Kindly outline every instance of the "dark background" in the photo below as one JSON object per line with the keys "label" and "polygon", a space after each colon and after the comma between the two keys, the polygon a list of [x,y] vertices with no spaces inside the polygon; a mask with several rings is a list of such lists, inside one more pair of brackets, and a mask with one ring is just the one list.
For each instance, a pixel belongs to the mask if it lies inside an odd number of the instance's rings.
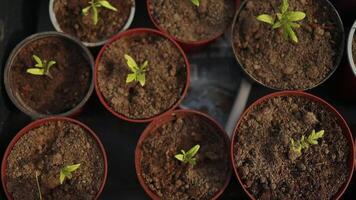
{"label": "dark background", "polygon": [[[92,95],[86,109],[76,118],[88,125],[97,133],[106,148],[109,164],[108,179],[103,193],[100,199],[148,199],[138,182],[136,177],[134,165],[134,150],[137,141],[146,124],[134,124],[125,122],[112,116],[99,102],[96,96]],[[3,70],[7,57],[14,46],[26,37],[37,32],[54,30],[50,22],[48,11],[48,0],[0,0],[0,64],[1,68],[0,73],[1,80],[0,95],[0,155],[2,155],[10,141],[19,130],[32,120],[23,114],[10,103],[4,91],[2,77]],[[356,127],[356,98],[352,98],[345,102],[342,95],[350,96],[350,94],[356,93],[355,89],[349,91],[345,91],[344,87],[338,79],[342,73],[342,66],[333,77],[324,84],[311,92],[331,102],[346,118],[351,127]],[[148,18],[145,4],[145,0],[136,0],[137,9],[134,21],[132,27],[153,27]],[[248,199],[245,195],[234,176],[233,176],[230,184],[221,199]],[[264,88],[254,83],[248,102],[249,104],[264,95],[273,91]],[[356,8],[353,8],[354,12],[347,13],[345,12],[341,13],[343,18],[347,34],[351,23],[356,19]],[[351,190],[356,189],[354,180],[345,194],[343,199],[356,199]],[[0,199],[5,199],[2,187],[0,190]],[[92,49],[94,56],[99,49]],[[239,68],[237,64],[235,68]]]}

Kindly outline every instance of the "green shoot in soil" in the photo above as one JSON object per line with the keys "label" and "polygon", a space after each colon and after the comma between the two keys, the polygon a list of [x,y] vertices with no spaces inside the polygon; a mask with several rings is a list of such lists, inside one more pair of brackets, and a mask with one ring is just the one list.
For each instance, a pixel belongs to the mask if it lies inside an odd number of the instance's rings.
{"label": "green shoot in soil", "polygon": [[144,86],[146,81],[145,74],[146,70],[147,72],[148,61],[146,61],[140,66],[138,66],[135,60],[129,55],[125,54],[124,56],[127,62],[127,64],[132,73],[128,74],[127,76],[126,83],[129,83],[133,81],[137,81],[142,85],[140,86]]}
{"label": "green shoot in soil", "polygon": [[314,129],[309,136],[306,139],[304,135],[303,134],[300,140],[294,141],[291,137],[291,150],[294,151],[299,157],[302,153],[303,148],[304,149],[308,149],[310,145],[317,145],[318,143],[318,139],[322,138],[324,135],[324,130],[322,130],[317,132],[316,133]]}
{"label": "green shoot in soil", "polygon": [[195,6],[199,7],[200,4],[200,0],[191,0],[191,1]]}
{"label": "green shoot in soil", "polygon": [[289,5],[288,0],[282,0],[282,3],[279,8],[280,12],[276,14],[278,19],[275,23],[275,19],[273,16],[266,14],[262,14],[258,16],[257,15],[257,20],[267,23],[271,25],[273,29],[282,28],[283,30],[283,34],[286,40],[291,39],[293,42],[298,43],[298,38],[293,28],[300,28],[300,24],[296,23],[299,21],[303,20],[306,16],[307,15],[303,12],[299,11],[288,11]]}
{"label": "green shoot in soil", "polygon": [[66,178],[69,179],[73,178],[72,177],[72,172],[76,171],[80,166],[80,164],[73,164],[75,165],[70,165],[66,166],[60,170],[60,184],[62,185]]}
{"label": "green shoot in soil", "polygon": [[36,62],[35,66],[32,66],[27,69],[27,73],[34,75],[38,75],[40,76],[45,75],[52,79],[53,78],[50,72],[50,68],[57,63],[56,62],[56,61],[51,60],[49,61],[43,60],[39,57],[36,55],[34,55],[32,56],[35,62]]}
{"label": "green shoot in soil", "polygon": [[42,196],[40,186],[38,177],[39,175],[37,171],[36,171],[35,175],[36,179],[36,182],[39,195],[39,199],[42,200],[43,199]]}
{"label": "green shoot in soil", "polygon": [[195,146],[191,148],[188,152],[186,152],[183,150],[181,150],[182,154],[179,154],[175,155],[175,158],[180,161],[186,164],[187,163],[188,163],[194,166],[196,163],[196,159],[195,157],[198,152],[200,148],[200,145],[195,145]]}
{"label": "green shoot in soil", "polygon": [[117,12],[118,10],[107,1],[105,0],[91,0],[88,2],[89,4],[90,5],[82,9],[82,13],[84,16],[88,16],[90,9],[92,13],[92,20],[95,26],[98,23],[99,19],[99,11],[101,7]]}

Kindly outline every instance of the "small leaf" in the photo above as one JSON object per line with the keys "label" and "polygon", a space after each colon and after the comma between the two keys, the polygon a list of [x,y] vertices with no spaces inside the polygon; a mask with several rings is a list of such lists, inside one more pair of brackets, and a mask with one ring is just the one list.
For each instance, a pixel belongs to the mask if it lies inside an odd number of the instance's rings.
{"label": "small leaf", "polygon": [[39,66],[37,67],[43,67],[43,63],[41,59],[36,55],[34,55],[32,56],[34,60],[35,60],[37,64],[35,64]]}
{"label": "small leaf", "polygon": [[98,11],[96,7],[95,6],[93,7],[92,8],[93,13],[92,18],[94,25],[97,25],[99,19],[98,15]]}
{"label": "small leaf", "polygon": [[274,23],[274,18],[271,16],[266,14],[262,14],[258,16],[257,15],[257,20],[261,21],[262,22],[269,23],[267,24],[273,25]]}
{"label": "small leaf", "polygon": [[80,166],[82,164],[76,164],[72,165],[69,165],[64,168],[63,167],[63,171],[68,172],[73,172],[77,170]]}
{"label": "small leaf", "polygon": [[126,81],[126,83],[129,83],[135,80],[136,78],[136,74],[134,73],[130,73],[132,74],[128,74]]}
{"label": "small leaf", "polygon": [[272,28],[274,29],[278,28],[282,26],[282,23],[280,21],[276,22],[275,24],[273,24]]}
{"label": "small leaf", "polygon": [[40,68],[28,68],[26,72],[33,75],[44,75],[45,74],[45,70]]}
{"label": "small leaf", "polygon": [[275,14],[277,15],[278,20],[281,20],[283,17],[284,16],[280,13]]}
{"label": "small leaf", "polygon": [[118,11],[117,8],[116,8],[109,3],[108,1],[103,0],[98,2],[98,3],[104,7],[110,10],[112,10],[116,12]]}
{"label": "small leaf", "polygon": [[286,26],[285,24],[285,29],[289,37],[293,42],[298,43],[298,39],[295,32],[293,30],[289,24],[287,24]]}
{"label": "small leaf", "polygon": [[184,155],[180,154],[176,154],[178,155],[175,155],[175,158],[178,160],[183,162],[184,160]]}
{"label": "small leaf", "polygon": [[290,24],[292,28],[300,28],[301,25],[293,22],[290,23]]}
{"label": "small leaf", "polygon": [[190,149],[187,153],[190,157],[194,157],[198,152],[200,148],[200,145],[195,145],[194,147]]}
{"label": "small leaf", "polygon": [[87,7],[82,9],[82,13],[85,17],[86,16],[89,14],[89,9],[90,11],[91,6],[89,6]]}
{"label": "small leaf", "polygon": [[49,71],[49,70],[52,66],[56,64],[56,61],[49,61],[47,65],[47,71]]}
{"label": "small leaf", "polygon": [[65,175],[61,169],[60,174],[60,184],[62,185],[64,181],[66,176]]}
{"label": "small leaf", "polygon": [[138,82],[139,80],[139,82],[143,88],[144,84],[145,86],[145,80],[146,82],[145,78],[145,74],[144,73],[140,74],[142,73],[136,75],[138,76],[136,78]]}
{"label": "small leaf", "polygon": [[306,16],[307,15],[303,12],[297,11],[296,12],[292,11],[291,12],[287,12],[286,15],[286,19],[287,17],[288,21],[293,22],[303,20]]}
{"label": "small leaf", "polygon": [[148,61],[145,61],[143,65],[141,66],[141,70],[144,71],[146,71],[148,65]]}
{"label": "small leaf", "polygon": [[288,10],[289,6],[288,0],[282,0],[282,4],[280,6],[280,10],[283,15],[287,10]]}
{"label": "small leaf", "polygon": [[128,67],[130,68],[132,72],[136,72],[138,70],[138,66],[136,62],[130,55],[126,54],[124,56],[127,62]]}
{"label": "small leaf", "polygon": [[200,5],[200,0],[191,0],[191,1],[195,6],[199,7]]}

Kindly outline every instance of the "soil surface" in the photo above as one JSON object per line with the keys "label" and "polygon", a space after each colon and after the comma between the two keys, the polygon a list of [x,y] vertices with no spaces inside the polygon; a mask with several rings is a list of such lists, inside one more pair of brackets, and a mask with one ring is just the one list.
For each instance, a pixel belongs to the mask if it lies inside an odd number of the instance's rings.
{"label": "soil surface", "polygon": [[[122,38],[109,45],[103,54],[98,67],[98,83],[100,91],[108,103],[116,112],[133,119],[146,119],[157,115],[171,108],[181,97],[185,87],[187,72],[186,65],[183,56],[176,46],[169,40],[161,36],[154,34],[148,34],[137,34],[133,36]],[[148,71],[145,73],[146,77],[146,82],[143,87],[136,81],[126,83],[127,75],[131,72],[124,57],[125,54],[130,55],[137,63],[140,67],[146,61],[148,61]]]}
{"label": "soil surface", "polygon": [[200,0],[200,6],[198,7],[193,4],[190,0],[151,0],[151,5],[149,8],[152,14],[153,19],[165,30],[178,39],[187,42],[192,42],[209,39],[213,38],[219,34],[223,33],[230,25],[235,11],[235,7],[234,0]]}
{"label": "soil surface", "polygon": [[[276,97],[266,101],[252,109],[250,113],[244,116],[236,134],[234,149],[235,162],[241,178],[246,188],[258,199],[264,200],[275,199],[311,199],[332,199],[347,179],[348,173],[349,145],[347,139],[343,134],[341,127],[338,125],[337,118],[323,106],[315,102],[302,97]],[[320,131],[325,130],[324,136],[318,140],[318,145],[312,145],[307,149],[302,150],[302,154],[299,156],[290,149],[292,137],[295,141],[300,139],[302,135],[309,136],[312,130]]]}
{"label": "soil surface", "polygon": [[[11,70],[11,86],[18,101],[30,109],[42,114],[59,114],[68,111],[78,105],[86,95],[90,87],[92,77],[90,64],[82,49],[76,44],[64,38],[53,36],[48,37],[35,40],[29,43],[20,50],[14,60]],[[33,58],[32,55],[37,55],[43,60],[53,60],[58,62],[50,68],[50,72],[53,78],[46,76],[33,75],[26,72],[27,69],[33,67],[36,63]]]}
{"label": "soil surface", "polygon": [[120,32],[127,22],[131,12],[131,8],[134,4],[134,0],[109,0],[110,4],[117,8],[117,12],[107,9],[103,8],[99,8],[99,21],[95,26],[92,20],[92,9],[90,9],[89,15],[85,16],[82,13],[82,9],[88,7],[90,0],[56,0],[54,3],[53,9],[60,27],[64,32],[72,35],[84,42],[89,42],[93,43],[103,41]]}
{"label": "soil surface", "polygon": [[[7,189],[13,196],[15,200],[30,200],[39,199],[36,178],[36,172],[37,172],[42,195],[44,199],[69,200],[78,199],[94,199],[98,192],[103,180],[104,170],[104,164],[102,152],[93,137],[78,125],[72,123],[61,121],[52,121],[30,131],[18,140],[11,152],[7,161]],[[75,164],[81,164],[79,168],[73,172],[71,179],[66,179],[64,183],[60,186],[59,177],[60,171],[63,167]]]}
{"label": "soil surface", "polygon": [[311,88],[319,84],[332,73],[336,66],[340,51],[342,47],[342,30],[337,23],[337,16],[324,0],[289,0],[289,11],[301,11],[306,13],[306,18],[299,22],[302,27],[294,29],[299,40],[297,44],[283,38],[283,29],[272,29],[271,25],[258,21],[255,17],[261,14],[269,14],[275,16],[274,13],[279,12],[279,7],[282,0],[248,0],[238,18],[234,30],[233,39],[235,51],[244,68],[253,78],[269,87],[280,89],[295,89],[302,90]]}
{"label": "soil surface", "polygon": [[[201,117],[196,115],[190,115],[177,117],[158,128],[146,138],[142,145],[142,152],[141,167],[143,179],[151,190],[157,195],[163,199],[171,200],[212,199],[222,188],[230,175],[230,168],[228,147],[222,135],[218,134],[219,130]],[[182,150],[187,151],[199,143],[200,148],[196,156],[196,165],[193,166],[177,160],[174,156]]]}
{"label": "soil surface", "polygon": [[354,36],[352,46],[352,52],[355,65],[356,63],[356,36]]}

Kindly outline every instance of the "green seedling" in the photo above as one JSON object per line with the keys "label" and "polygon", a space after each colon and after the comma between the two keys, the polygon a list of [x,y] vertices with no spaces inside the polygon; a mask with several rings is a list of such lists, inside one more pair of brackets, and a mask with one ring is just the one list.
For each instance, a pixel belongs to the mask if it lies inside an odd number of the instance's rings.
{"label": "green seedling", "polygon": [[80,166],[80,164],[73,164],[75,165],[70,165],[66,166],[60,170],[60,184],[62,185],[64,183],[65,179],[71,179],[72,177],[72,173],[77,170]]}
{"label": "green seedling", "polygon": [[90,5],[82,9],[82,14],[85,16],[89,15],[90,10],[91,10],[92,16],[92,20],[94,24],[94,25],[98,25],[97,24],[99,20],[99,12],[101,8],[105,8],[116,12],[118,11],[117,8],[116,8],[107,1],[105,0],[91,0],[88,2],[89,4]]}
{"label": "green seedling", "polygon": [[292,151],[294,151],[299,157],[302,153],[303,148],[304,149],[308,149],[311,145],[317,145],[318,143],[318,139],[322,138],[324,135],[324,130],[318,131],[320,132],[315,132],[315,130],[313,130],[309,136],[306,138],[303,134],[300,140],[294,141],[295,140],[291,139],[291,145],[290,147]]}
{"label": "green seedling", "polygon": [[129,83],[134,81],[138,81],[141,85],[142,86],[144,86],[146,81],[145,74],[146,70],[147,72],[148,61],[146,61],[140,66],[138,66],[135,60],[129,55],[125,54],[124,56],[127,62],[127,64],[132,73],[129,73],[127,76],[126,83]]}
{"label": "green seedling", "polygon": [[51,60],[49,61],[43,60],[39,57],[36,55],[32,55],[33,58],[36,63],[34,67],[32,66],[27,69],[27,73],[34,75],[38,75],[41,76],[45,75],[52,79],[53,78],[50,72],[50,68],[57,63],[56,62],[56,61]]}
{"label": "green seedling", "polygon": [[196,159],[195,157],[198,152],[200,148],[200,145],[195,145],[195,146],[191,148],[188,152],[186,152],[183,150],[181,150],[181,154],[179,154],[175,155],[175,158],[180,161],[186,164],[187,163],[188,163],[194,166],[196,163]]}
{"label": "green seedling", "polygon": [[200,0],[191,0],[191,1],[195,6],[199,7],[200,5]]}
{"label": "green seedling", "polygon": [[257,15],[257,20],[271,25],[273,29],[282,28],[283,30],[283,34],[286,40],[291,39],[293,42],[298,43],[298,38],[293,28],[300,28],[300,24],[296,23],[299,21],[303,20],[306,16],[307,15],[303,12],[299,11],[288,11],[289,5],[288,0],[282,0],[282,2],[279,8],[280,12],[279,11],[276,15],[278,20],[276,21],[274,16],[273,16],[266,14],[262,14],[258,16]]}
{"label": "green seedling", "polygon": [[41,191],[38,177],[39,175],[37,171],[36,171],[35,175],[36,179],[36,182],[39,195],[39,199],[42,200],[43,198],[42,199],[42,195]]}

